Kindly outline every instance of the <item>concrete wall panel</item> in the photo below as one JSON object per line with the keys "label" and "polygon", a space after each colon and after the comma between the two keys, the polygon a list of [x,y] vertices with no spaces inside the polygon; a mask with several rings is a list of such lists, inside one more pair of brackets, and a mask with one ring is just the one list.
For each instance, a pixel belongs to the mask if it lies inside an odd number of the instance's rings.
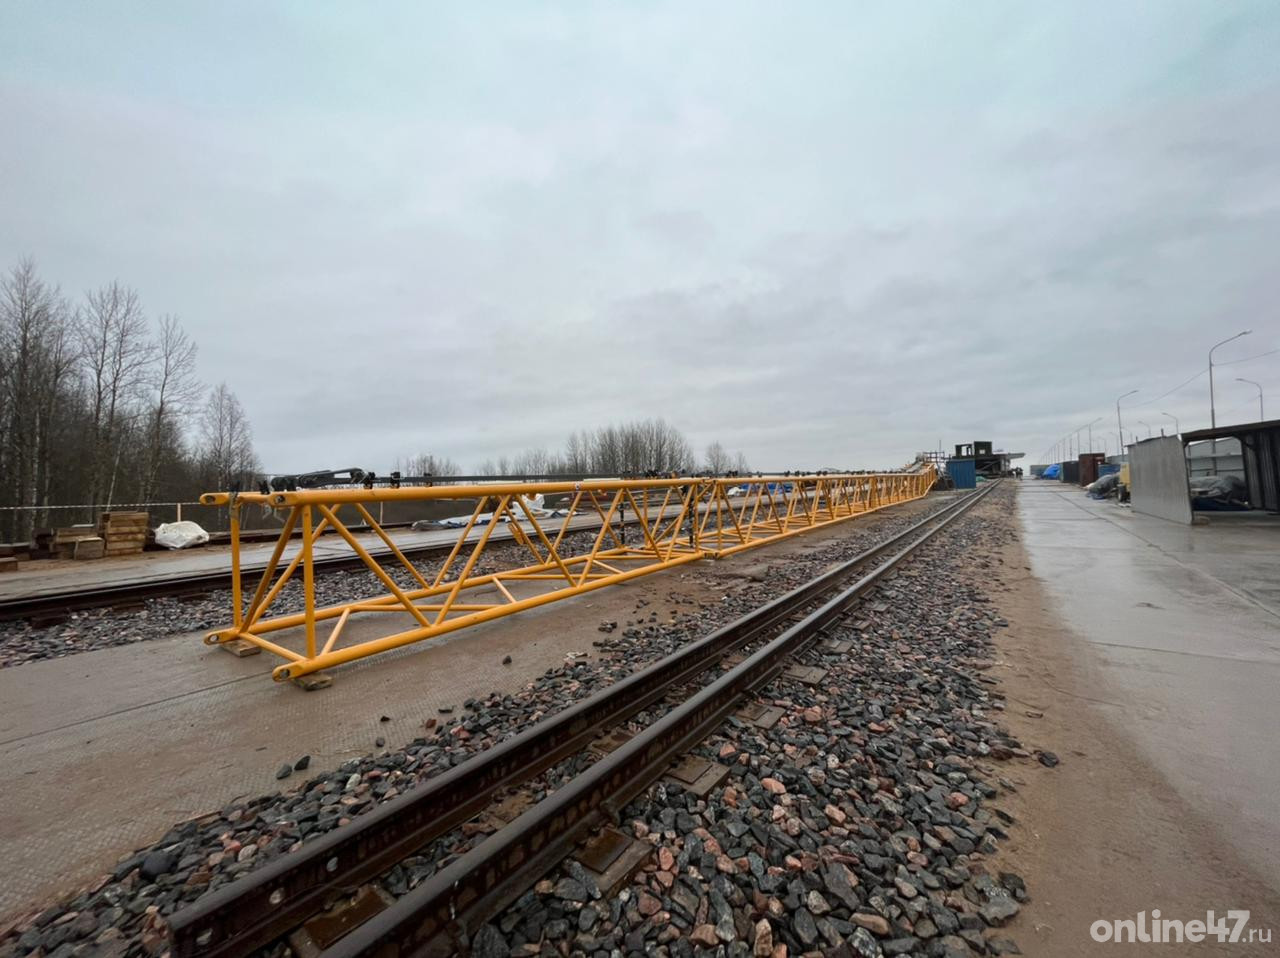
{"label": "concrete wall panel", "polygon": [[1132,507],[1135,511],[1189,525],[1192,519],[1189,489],[1187,461],[1181,441],[1173,436],[1142,441],[1129,447]]}

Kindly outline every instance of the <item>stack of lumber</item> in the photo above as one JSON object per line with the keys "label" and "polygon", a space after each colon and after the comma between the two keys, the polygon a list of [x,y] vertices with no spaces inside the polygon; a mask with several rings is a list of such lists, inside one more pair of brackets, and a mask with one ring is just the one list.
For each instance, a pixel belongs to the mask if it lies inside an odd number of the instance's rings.
{"label": "stack of lumber", "polygon": [[78,539],[74,544],[73,558],[78,560],[101,559],[104,555],[104,540],[96,535]]}
{"label": "stack of lumber", "polygon": [[22,542],[20,543],[0,543],[0,572],[8,572],[17,571],[20,562],[24,562],[30,558],[30,543]]}
{"label": "stack of lumber", "polygon": [[148,512],[103,512],[99,518],[97,534],[105,541],[105,556],[111,556],[136,554],[142,552],[147,538],[149,519]]}
{"label": "stack of lumber", "polygon": [[60,558],[66,559],[75,558],[76,545],[81,539],[97,538],[97,529],[91,523],[58,528],[54,532],[51,542],[52,551]]}

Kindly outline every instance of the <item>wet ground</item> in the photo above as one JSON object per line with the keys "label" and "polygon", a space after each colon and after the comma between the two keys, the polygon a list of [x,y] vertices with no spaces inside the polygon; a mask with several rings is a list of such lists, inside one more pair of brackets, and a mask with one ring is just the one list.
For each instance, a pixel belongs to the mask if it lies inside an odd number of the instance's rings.
{"label": "wet ground", "polygon": [[994,600],[1011,625],[997,637],[1002,659],[993,671],[1008,697],[1007,721],[1027,744],[1052,749],[1063,759],[1051,779],[1017,776],[1012,808],[1029,827],[1015,831],[1010,860],[1035,890],[1035,907],[1017,919],[1012,929],[1025,952],[1039,955],[1150,954],[1153,944],[1097,944],[1089,935],[1094,920],[1133,919],[1158,908],[1165,919],[1205,920],[1207,911],[1250,910],[1249,928],[1272,931],[1273,944],[1209,941],[1163,949],[1170,954],[1273,955],[1280,924],[1280,747],[1274,731],[1280,727],[1280,618],[1272,589],[1280,580],[1280,528],[1264,522],[1185,527],[1141,515],[1058,484],[1023,481],[1018,495],[1022,535],[1005,553],[1005,573]]}
{"label": "wet ground", "polygon": [[1049,483],[1026,483],[1019,502],[1033,570],[1074,632],[1087,639],[1103,680],[1113,691],[1109,698],[1142,751],[1188,802],[1219,819],[1226,838],[1280,888],[1280,653],[1280,526],[1214,522],[1206,526],[1182,526],[1088,498],[1078,490]]}

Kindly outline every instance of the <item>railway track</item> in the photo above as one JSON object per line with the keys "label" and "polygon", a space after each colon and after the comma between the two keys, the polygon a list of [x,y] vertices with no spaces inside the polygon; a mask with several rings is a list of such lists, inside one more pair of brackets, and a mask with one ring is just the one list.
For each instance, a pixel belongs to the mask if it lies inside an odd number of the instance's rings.
{"label": "railway track", "polygon": [[[161,580],[139,581],[79,590],[19,597],[0,601],[0,621],[27,619],[46,621],[73,611],[134,605],[151,598],[197,596],[232,587],[231,572],[219,571],[172,577]],[[316,561],[316,568],[327,572],[366,567],[360,557],[352,555]],[[401,550],[409,557],[421,557],[449,551],[450,545],[431,545]]]}
{"label": "railway track", "polygon": [[[94,609],[133,606],[152,598],[201,596],[213,591],[230,589],[232,585],[232,572],[219,570],[215,572],[198,573],[155,580],[146,580],[0,600],[0,622],[27,619],[48,626],[66,618],[68,612]],[[357,554],[314,560],[317,572],[353,570],[367,570],[368,566]],[[456,543],[452,541],[400,547],[403,556],[412,559],[447,555]],[[597,528],[598,524],[585,522],[579,531],[586,531]],[[635,519],[614,521],[617,526],[635,524]],[[509,537],[495,533],[493,537],[496,542],[506,541]],[[245,573],[260,573],[262,569],[248,569]],[[385,551],[374,549],[374,554],[383,555]]]}
{"label": "railway track", "polygon": [[[928,540],[980,501],[997,482],[913,524],[910,528],[788,593],[421,785],[174,914],[168,922],[174,956],[241,956],[283,938],[343,901],[349,906],[329,912],[328,933],[315,950],[322,957],[464,954],[476,929],[572,853],[586,837],[615,822],[622,809],[743,704],[745,698],[780,674],[794,655],[818,639]],[[528,782],[557,763],[586,749],[605,732],[686,686],[732,653],[756,646],[752,652],[508,824],[389,905],[360,891],[409,855],[481,813],[499,794]]]}

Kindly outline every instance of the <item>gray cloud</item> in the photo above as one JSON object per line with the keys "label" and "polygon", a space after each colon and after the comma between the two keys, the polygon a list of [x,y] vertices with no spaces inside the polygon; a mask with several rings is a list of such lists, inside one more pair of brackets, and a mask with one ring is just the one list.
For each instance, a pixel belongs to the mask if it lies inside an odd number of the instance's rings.
{"label": "gray cloud", "polygon": [[[398,454],[424,449],[470,463],[527,445],[558,445],[573,428],[664,415],[700,445],[717,437],[761,466],[894,465],[937,443],[985,437],[1035,455],[1065,430],[1109,411],[1116,394],[1141,387],[1140,404],[1202,368],[1206,346],[1245,325],[1256,332],[1219,358],[1245,357],[1280,346],[1273,253],[1280,235],[1280,74],[1280,15],[1270,5],[1191,3],[1136,10],[952,6],[909,16],[896,7],[727,8],[499,9],[471,16],[392,6],[380,16],[335,7],[297,16],[249,7],[201,14],[202,23],[81,9],[76,24],[37,7],[8,11],[0,39],[0,262],[32,253],[47,275],[76,291],[117,277],[139,288],[150,311],[179,313],[200,343],[203,374],[228,381],[248,407],[266,466],[280,470],[357,463],[384,470]],[[1175,412],[1189,428],[1208,418],[1203,382],[1143,410]],[[1231,368],[1280,390],[1280,370],[1272,357]],[[1249,391],[1228,380],[1218,407],[1247,406]]]}

